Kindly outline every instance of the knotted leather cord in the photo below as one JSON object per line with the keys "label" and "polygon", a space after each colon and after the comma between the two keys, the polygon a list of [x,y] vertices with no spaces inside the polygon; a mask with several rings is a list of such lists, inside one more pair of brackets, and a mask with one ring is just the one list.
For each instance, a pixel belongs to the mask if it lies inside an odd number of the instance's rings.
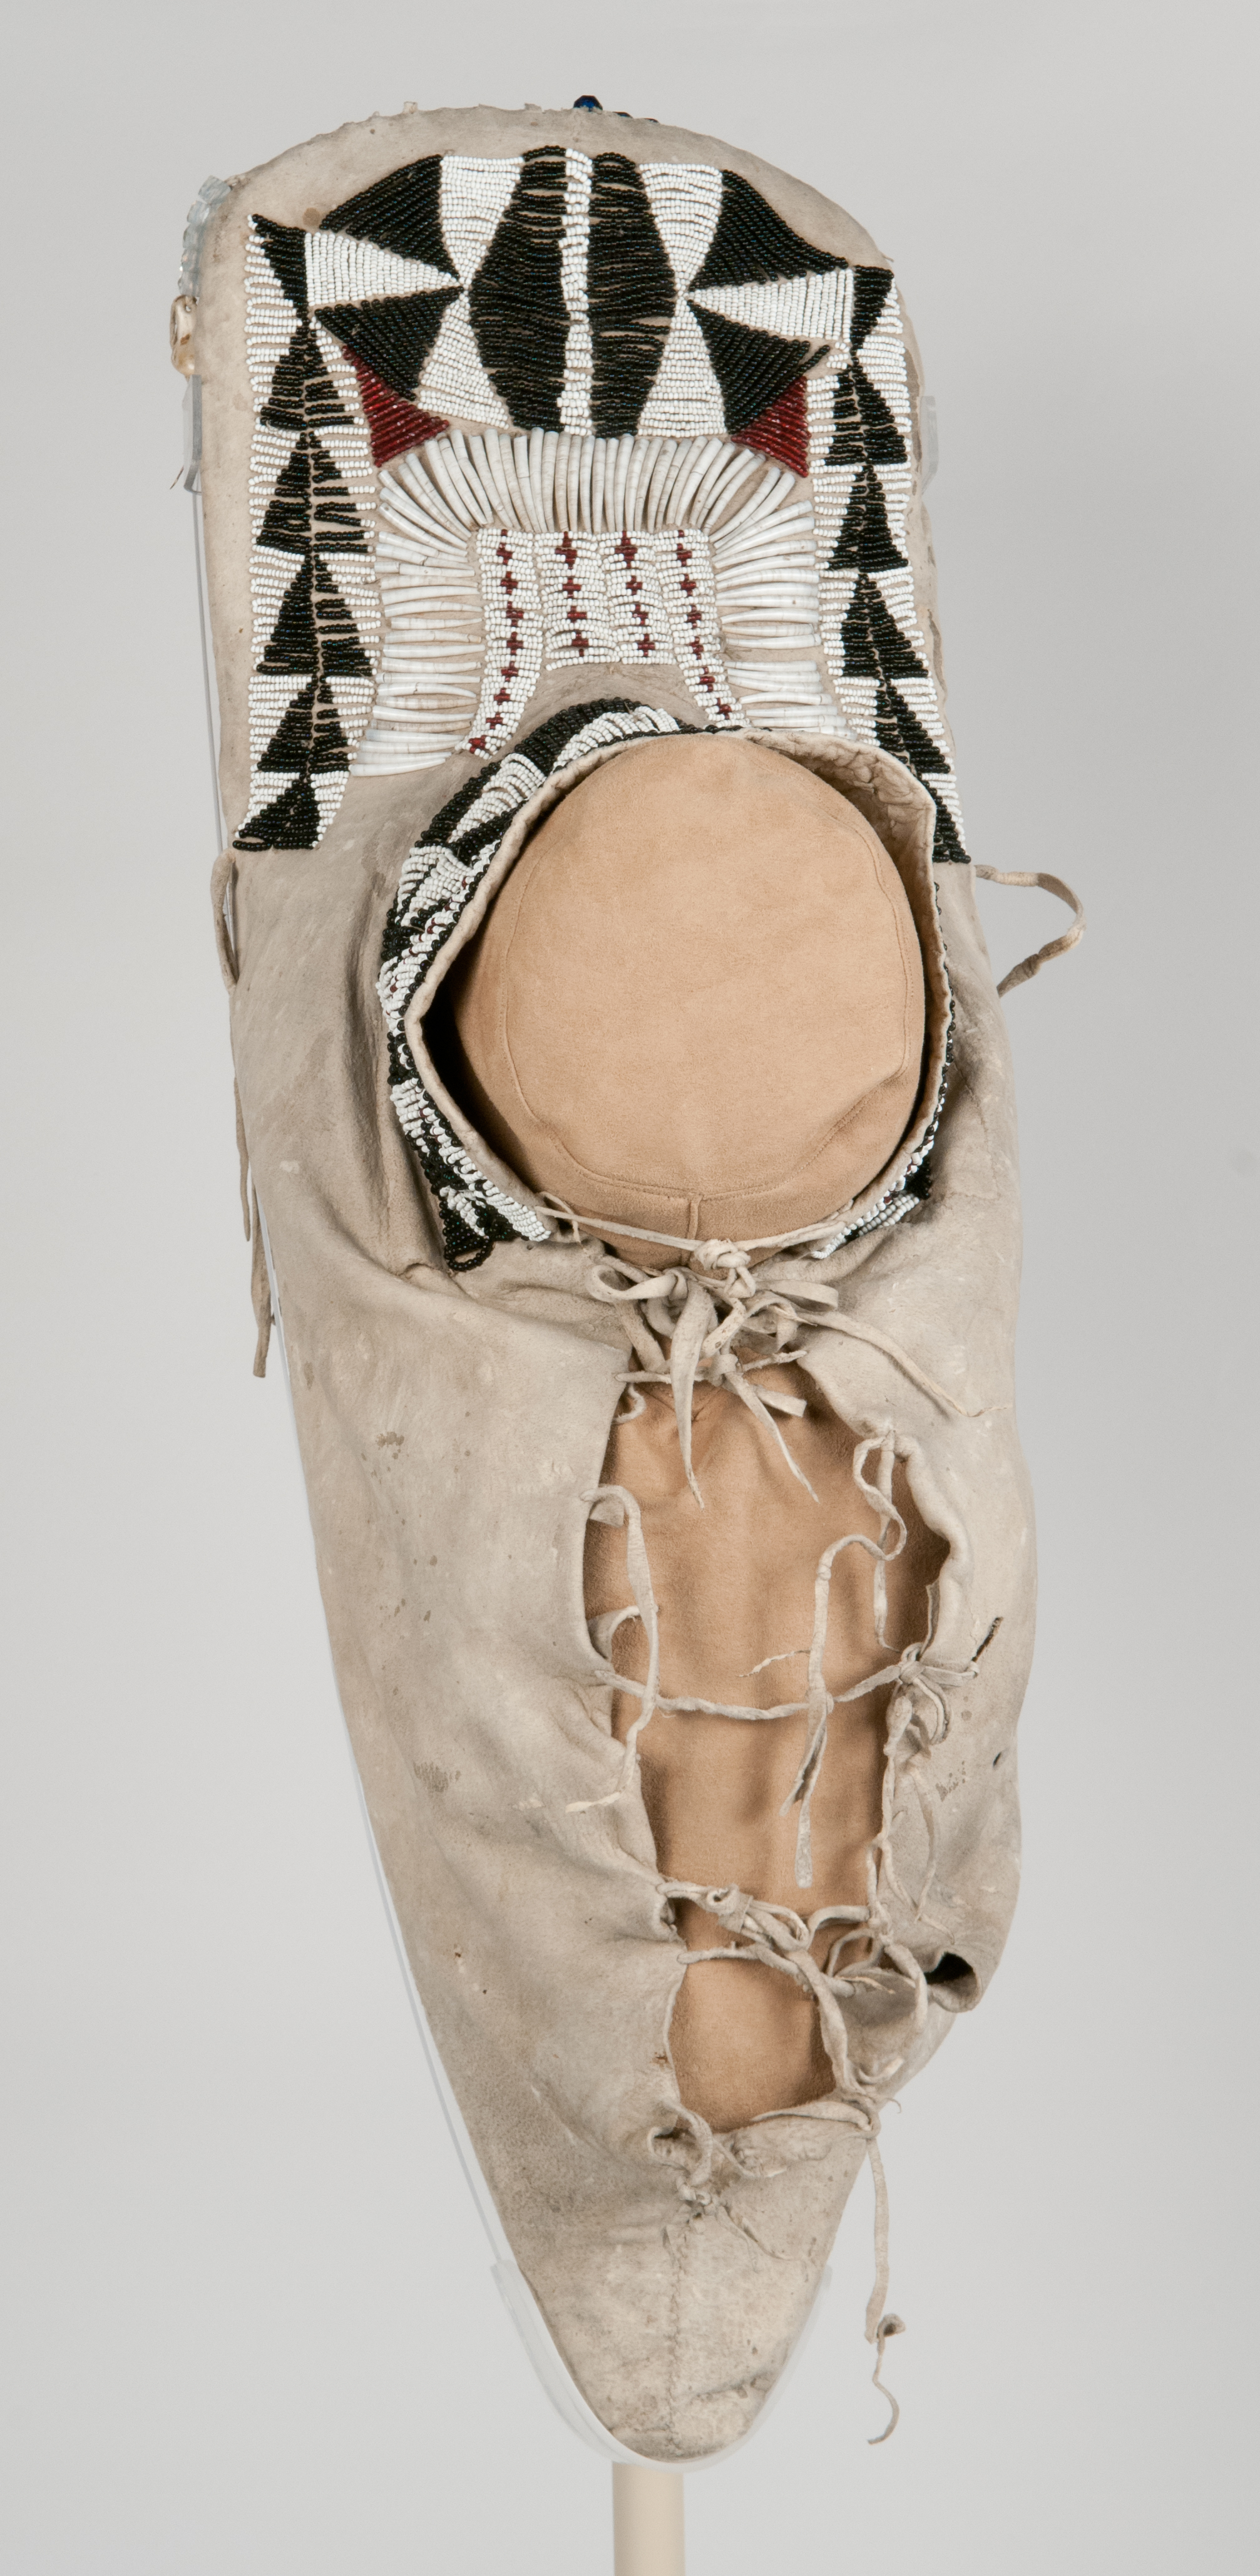
{"label": "knotted leather cord", "polygon": [[[902,2319],[886,2309],[889,2279],[889,2206],[886,2178],[879,2150],[879,2094],[904,2063],[904,2055],[883,2061],[866,2075],[853,2066],[840,1998],[854,1995],[859,1985],[890,1990],[895,1977],[877,1966],[856,1966],[837,1974],[838,1953],[859,1934],[865,1935],[875,1907],[825,1907],[807,1918],[748,1895],[738,1887],[712,1888],[671,1879],[662,1883],[662,1893],[671,1903],[688,1901],[711,1913],[731,1936],[731,1944],[687,1953],[687,1966],[746,1958],[793,1976],[812,1997],[818,2010],[821,2033],[839,2093],[862,2131],[874,2189],[874,2280],[865,2315],[865,2337],[877,2352],[871,2381],[889,2403],[889,2422],[871,2445],[888,2440],[899,2422],[900,2404],[881,2378],[888,2339],[907,2330]],[[918,1962],[897,1944],[882,1945],[899,1981],[912,1977],[917,1995],[910,2038],[916,2037],[926,2018],[928,1989]],[[834,1923],[850,1927],[831,1945],[826,1969],[820,1969],[811,1951],[818,1933]],[[703,2178],[707,2182],[712,2163],[713,2136],[707,2131],[700,2143]],[[695,2188],[701,2175],[691,2174],[687,2194],[707,2204],[710,2195]]]}
{"label": "knotted leather cord", "polygon": [[[781,1815],[800,1805],[794,1872],[799,1887],[812,1884],[811,1800],[824,1756],[831,1710],[890,1687],[879,1830],[867,1853],[867,1904],[824,1908],[807,1918],[731,1887],[718,1890],[675,1880],[661,1882],[665,1899],[691,1902],[714,1915],[731,1938],[723,1947],[687,1951],[686,1967],[746,1957],[792,1977],[813,2000],[839,2098],[864,2131],[874,2190],[875,2276],[865,2318],[865,2338],[876,2348],[872,2384],[888,2402],[889,2421],[871,2445],[890,2439],[900,2419],[899,2401],[882,2379],[887,2342],[906,2327],[886,2306],[889,2272],[888,2188],[877,2143],[880,2099],[927,2020],[929,1993],[921,1964],[892,1934],[882,1887],[908,1900],[896,1877],[891,1848],[900,1772],[942,1740],[950,1724],[944,1695],[971,1675],[994,1630],[961,1668],[927,1660],[938,1618],[939,1589],[929,1586],[928,1632],[882,1669],[840,1694],[827,1691],[823,1671],[833,1566],[844,1549],[855,1544],[872,1558],[876,1642],[887,1649],[887,1566],[907,1545],[907,1524],[891,1498],[896,1445],[890,1430],[857,1445],[853,1480],[879,1521],[879,1540],[850,1532],[825,1550],[816,1570],[814,1623],[810,1646],[765,1658],[755,1671],[804,1651],[808,1657],[807,1698],[764,1709],[661,1694],[659,1623],[639,1505],[626,1487],[602,1485],[585,1498],[594,1516],[627,1530],[627,1569],[634,1601],[589,1623],[592,1645],[608,1661],[618,1627],[638,1615],[648,1641],[648,1679],[640,1684],[613,1673],[614,1686],[640,1699],[639,1715],[627,1736],[620,1783],[602,1799],[570,1802],[568,1814],[616,1803],[637,1785],[639,1738],[654,1713],[703,1712],[755,1723],[803,1713],[812,1720],[805,1755]],[[773,1340],[773,1349],[750,1369],[792,1360],[791,1335],[804,1320],[838,1323],[833,1289],[810,1290],[800,1301],[822,1311],[803,1318],[793,1295],[757,1287],[748,1264],[749,1245],[690,1243],[626,1228],[642,1239],[667,1241],[690,1255],[687,1267],[650,1275],[611,1253],[596,1265],[590,1291],[599,1301],[624,1305],[635,1355],[656,1364],[625,1375],[632,1398],[644,1382],[671,1384],[687,1481],[702,1506],[691,1458],[691,1404],[697,1376],[731,1389],[770,1430],[801,1483],[806,1483],[767,1408],[801,1416],[803,1400],[759,1395],[748,1384],[731,1344],[745,1330]],[[909,1982],[914,1988],[914,2012],[903,2050],[865,2072],[854,2066],[841,2001],[862,1989],[895,1992]],[[914,1380],[957,1413],[961,1408],[881,1335],[877,1340]],[[914,1911],[920,1919],[935,1869],[935,1819],[920,1787],[930,1866]],[[707,2125],[692,2118],[696,2132],[707,2177],[714,2146]],[[698,2206],[711,2198],[694,2173],[678,2188]],[[829,1926],[837,1927],[822,1968],[813,1956],[813,1941]],[[868,1959],[845,1966],[845,1952],[860,1941]],[[671,1341],[670,1368],[651,1328]]]}
{"label": "knotted leather cord", "polygon": [[[807,1696],[768,1707],[714,1702],[694,1695],[671,1696],[660,1690],[659,1612],[654,1598],[639,1505],[624,1486],[602,1486],[584,1497],[594,1517],[627,1529],[627,1567],[634,1603],[590,1623],[594,1649],[608,1659],[617,1628],[628,1618],[639,1616],[648,1642],[648,1679],[641,1683],[615,1673],[615,1689],[640,1699],[640,1713],[626,1740],[622,1776],[618,1787],[599,1800],[573,1802],[567,1813],[615,1803],[632,1789],[636,1778],[638,1739],[654,1713],[715,1715],[758,1724],[804,1714],[810,1721],[806,1752],[780,1815],[799,1805],[794,1875],[798,1886],[807,1889],[813,1882],[811,1799],[825,1753],[830,1712],[891,1686],[883,1822],[876,1846],[886,1850],[892,1819],[889,1795],[891,1761],[905,1741],[908,1760],[943,1740],[949,1721],[943,1693],[960,1686],[974,1671],[975,1659],[960,1667],[924,1661],[935,1635],[937,1587],[929,1587],[929,1622],[926,1637],[907,1646],[895,1661],[840,1693],[827,1690],[823,1671],[834,1560],[849,1547],[858,1547],[875,1561],[876,1580],[906,1545],[906,1523],[879,1486],[872,1489],[862,1474],[871,1453],[892,1445],[879,1436],[858,1445],[853,1471],[860,1490],[886,1514],[880,1541],[852,1532],[825,1549],[816,1571],[813,1633],[809,1647],[766,1658],[762,1666],[802,1653],[808,1656]],[[876,1605],[877,1641],[886,1646],[886,1592]],[[895,1543],[887,1544],[888,1530],[895,1526]]]}
{"label": "knotted leather cord", "polygon": [[[878,1543],[857,1532],[841,1538],[824,1551],[816,1570],[814,1626],[808,1656],[807,1711],[812,1724],[807,1749],[791,1791],[779,1812],[785,1817],[795,1803],[800,1806],[795,1867],[796,1884],[803,1888],[813,1883],[810,1805],[826,1746],[829,1714],[837,1699],[826,1691],[823,1669],[829,1613],[830,1586],[835,1558],[855,1544],[875,1560],[875,1584],[883,1588],[883,1599],[876,1598],[876,1642],[886,1646],[886,1564],[902,1552],[909,1535],[903,1518],[889,1502]],[[854,1479],[869,1501],[872,1494],[861,1473],[872,1450],[886,1446],[881,1440],[874,1439],[861,1443],[854,1457]],[[842,1696],[847,1699],[859,1697],[878,1685],[869,1682]],[[891,1548],[885,1542],[890,1523],[895,1523],[898,1535]]]}
{"label": "knotted leather cord", "polygon": [[[964,1419],[978,1419],[989,1407],[968,1410],[924,1372],[893,1339],[839,1311],[839,1291],[825,1282],[760,1285],[751,1264],[751,1253],[826,1234],[834,1220],[803,1235],[707,1242],[621,1225],[613,1219],[583,1217],[551,1200],[547,1204],[580,1234],[631,1237],[677,1249],[688,1256],[684,1264],[652,1273],[615,1254],[606,1252],[593,1266],[586,1283],[592,1300],[623,1308],[631,1349],[643,1365],[625,1373],[623,1381],[632,1392],[648,1383],[672,1388],[679,1441],[688,1483],[701,1509],[703,1500],[692,1462],[692,1400],[697,1381],[724,1387],[738,1396],[774,1439],[793,1475],[817,1501],[811,1484],[787,1448],[773,1414],[804,1415],[805,1400],[753,1388],[751,1371],[790,1364],[804,1356],[792,1339],[802,1329],[840,1332],[879,1350],[938,1405]],[[742,1338],[771,1345],[758,1358],[741,1357],[733,1345]]]}
{"label": "knotted leather cord", "polygon": [[[686,1256],[683,1265],[652,1273],[610,1252],[594,1266],[587,1291],[596,1302],[625,1306],[632,1345],[643,1366],[625,1375],[631,1393],[649,1382],[671,1385],[687,1482],[702,1509],[703,1501],[692,1463],[691,1402],[697,1380],[725,1387],[740,1398],[773,1438],[791,1471],[816,1501],[807,1477],[789,1452],[772,1413],[803,1415],[803,1400],[758,1391],[748,1382],[751,1370],[789,1363],[802,1355],[788,1346],[795,1330],[811,1328],[842,1332],[884,1353],[922,1392],[963,1419],[979,1419],[986,1406],[969,1411],[931,1378],[892,1339],[840,1312],[838,1291],[826,1285],[758,1287],[751,1256],[822,1241],[833,1233],[837,1217],[786,1233],[734,1240],[685,1238],[608,1218],[581,1215],[549,1191],[540,1203],[578,1237],[640,1241],[676,1250]],[[1085,915],[1080,899],[1064,880],[1046,871],[1004,872],[976,863],[975,874],[989,882],[1047,890],[1075,913],[1072,928],[1019,962],[997,986],[999,997],[1034,977],[1045,964],[1074,947],[1084,935]],[[733,1346],[744,1337],[771,1342],[772,1348],[758,1359],[742,1359]]]}
{"label": "knotted leather cord", "polygon": [[1061,878],[1048,872],[1032,871],[1005,872],[974,862],[974,874],[984,880],[1008,886],[1037,888],[1049,892],[1072,909],[1075,916],[1072,928],[1060,937],[1045,944],[1018,963],[996,987],[999,998],[1035,976],[1045,964],[1068,951],[1082,940],[1086,926],[1084,909],[1079,897]]}
{"label": "knotted leather cord", "polygon": [[[908,1983],[916,1996],[909,2039],[917,2036],[926,2019],[927,1992],[922,1973],[912,1955],[886,1938],[887,1922],[882,1907],[830,1905],[804,1918],[790,1908],[753,1897],[736,1885],[719,1888],[677,1880],[664,1880],[661,1891],[671,1903],[690,1902],[713,1917],[731,1937],[729,1945],[687,1951],[686,1966],[744,1957],[791,1976],[817,2005],[824,2046],[836,2077],[836,2090],[864,2129],[875,2119],[880,2095],[904,2063],[904,2050],[864,2072],[852,2063],[846,2023],[838,1999],[853,1997],[860,1989],[897,1995]],[[873,1931],[880,1956],[844,1965],[841,1953],[852,1943],[870,1940]],[[832,1925],[845,1927],[830,1944],[825,1965],[820,1966],[812,1953],[815,1940]]]}
{"label": "knotted leather cord", "polygon": [[[877,1643],[888,1646],[886,1569],[907,1543],[906,1523],[891,1499],[895,1446],[891,1430],[858,1444],[853,1465],[855,1483],[882,1523],[878,1542],[853,1533],[825,1549],[817,1570],[807,1700],[764,1710],[661,1694],[659,1621],[639,1506],[626,1487],[600,1487],[585,1498],[595,1517],[627,1528],[627,1567],[635,1602],[590,1622],[592,1644],[607,1659],[618,1627],[637,1614],[648,1636],[649,1678],[641,1685],[614,1673],[615,1687],[640,1698],[640,1713],[627,1739],[620,1786],[601,1800],[571,1802],[569,1814],[615,1803],[633,1786],[638,1767],[638,1739],[654,1712],[702,1711],[754,1722],[807,1712],[814,1721],[802,1766],[781,1814],[800,1801],[795,1877],[802,1887],[812,1880],[808,1806],[823,1756],[829,1712],[888,1685],[892,1693],[887,1714],[880,1829],[867,1852],[867,1903],[827,1906],[806,1917],[730,1885],[722,1888],[662,1879],[660,1891],[669,1904],[686,1901],[713,1915],[729,1937],[725,1945],[687,1951],[685,1966],[746,1958],[788,1975],[813,1999],[838,2098],[863,2133],[874,2189],[875,2277],[865,2316],[865,2339],[876,2348],[872,2382],[889,2404],[889,2421],[871,2445],[890,2439],[900,2419],[899,2401],[882,2379],[887,2342],[907,2330],[901,2317],[886,2309],[889,2275],[889,2210],[886,2178],[878,2147],[879,2102],[927,2021],[930,1997],[922,1965],[904,1944],[894,1940],[883,1892],[885,1886],[909,1903],[895,1876],[891,1847],[900,1771],[943,1741],[950,1723],[945,1694],[969,1678],[997,1629],[996,1620],[966,1665],[952,1666],[928,1660],[939,1613],[939,1587],[928,1587],[928,1632],[882,1669],[842,1693],[827,1693],[822,1674],[833,1563],[846,1546],[857,1543],[872,1559]],[[864,2070],[854,2065],[842,2003],[862,1991],[895,1993],[913,1987],[914,2012],[900,2052]],[[707,2207],[714,2141],[706,2123],[688,2113],[702,2165],[678,2185],[685,2198]],[[913,1912],[921,1918],[935,1866],[931,1806],[919,1792],[929,1843],[929,1871]],[[821,1968],[812,1951],[819,1933],[836,1928]],[[869,1955],[846,1965],[844,1953],[860,1941]],[[763,1658],[756,1672],[806,1649]]]}
{"label": "knotted leather cord", "polygon": [[906,2331],[904,2321],[895,2313],[885,2312],[889,2275],[889,2208],[886,2178],[877,2142],[876,2130],[867,2139],[867,2155],[871,2170],[875,2197],[875,2279],[866,2312],[865,2339],[876,2346],[876,2359],[871,2382],[889,2404],[890,2418],[882,2433],[869,2438],[869,2446],[877,2446],[892,2436],[901,2415],[898,2401],[882,2380],[886,2341]]}

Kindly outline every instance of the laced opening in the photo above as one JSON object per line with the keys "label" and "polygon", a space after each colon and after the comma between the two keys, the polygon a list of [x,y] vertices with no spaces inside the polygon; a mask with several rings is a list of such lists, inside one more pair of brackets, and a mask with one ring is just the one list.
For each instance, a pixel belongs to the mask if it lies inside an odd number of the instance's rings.
{"label": "laced opening", "polygon": [[[800,2118],[825,2115],[859,2129],[870,2161],[875,2195],[875,2277],[864,2328],[875,2354],[872,2382],[888,2402],[889,2422],[872,2442],[889,2439],[899,2419],[899,2404],[883,2378],[887,2343],[905,2327],[888,2309],[888,2198],[877,2142],[880,2110],[926,2026],[932,1998],[928,1973],[896,1929],[890,1906],[922,1923],[935,1871],[934,1804],[920,1775],[949,1730],[951,1700],[974,1672],[997,1622],[965,1663],[946,1662],[933,1652],[939,1613],[939,1587],[928,1584],[926,1633],[897,1652],[890,1646],[888,1570],[909,1544],[907,1519],[893,1497],[896,1433],[889,1427],[857,1444],[851,1461],[854,1484],[877,1522],[878,1535],[848,1532],[823,1550],[815,1571],[813,1627],[809,1645],[762,1658],[756,1673],[802,1653],[808,1663],[804,1696],[763,1708],[662,1690],[660,1619],[639,1503],[623,1484],[601,1485],[585,1497],[592,1518],[626,1531],[626,1569],[633,1600],[590,1621],[591,1644],[606,1663],[609,1688],[638,1701],[616,1787],[600,1800],[572,1802],[570,1814],[640,1794],[641,1738],[654,1716],[698,1713],[758,1724],[805,1716],[806,1747],[781,1815],[798,1810],[794,1873],[799,1887],[812,1885],[811,1799],[823,1765],[832,1711],[887,1690],[879,1828],[867,1847],[865,1902],[824,1906],[807,1915],[729,1884],[721,1887],[662,1876],[659,1892],[668,1909],[687,1904],[712,1917],[723,1940],[685,1951],[683,1974],[700,1965],[749,1961],[789,1978],[813,2003],[834,2089],[818,2102],[784,2106]],[[870,1560],[877,1668],[842,1691],[828,1690],[824,1672],[834,1568],[850,1547]],[[719,2151],[741,2170],[745,2130],[785,2117],[784,2109],[755,2113],[731,2143],[717,2141],[701,2114],[680,2106],[679,2118],[653,2142],[653,2151],[680,2165],[679,2190],[693,2217],[710,2208],[741,2225],[713,2183],[714,2160]],[[927,1870],[915,1898],[901,1886],[892,1855],[893,1834],[907,1795],[916,1798],[927,1839]],[[619,1628],[637,1617],[647,1645],[647,1678],[638,1682],[615,1670],[610,1657]],[[650,1287],[635,1309],[639,1329],[651,1330],[658,1282],[627,1282],[620,1262],[607,1285]],[[937,1987],[972,1975],[968,1964],[943,1951],[929,1977]],[[665,1371],[644,1370],[633,1377],[675,1383]],[[689,1281],[682,1271],[672,1274],[685,1304]],[[874,2036],[887,2020],[893,2025],[883,2045]]]}
{"label": "laced opening", "polygon": [[[654,1383],[670,1387],[687,1484],[701,1509],[704,1503],[692,1460],[692,1406],[696,1384],[707,1383],[730,1391],[748,1408],[774,1442],[791,1473],[817,1501],[812,1487],[784,1440],[774,1414],[799,1417],[807,1410],[803,1399],[753,1386],[754,1372],[797,1362],[805,1356],[794,1338],[804,1329],[844,1334],[883,1353],[922,1392],[946,1411],[966,1420],[977,1419],[995,1407],[964,1408],[891,1338],[841,1312],[838,1290],[825,1282],[760,1280],[751,1263],[754,1252],[800,1244],[831,1232],[835,1222],[789,1236],[701,1242],[578,1214],[550,1196],[546,1206],[580,1237],[633,1239],[677,1249],[688,1257],[683,1263],[653,1272],[607,1250],[591,1269],[585,1285],[593,1301],[620,1308],[636,1366],[622,1374],[631,1407],[623,1422],[642,1410],[641,1387]],[[735,1348],[739,1341],[751,1345],[754,1356]]]}
{"label": "laced opening", "polygon": [[[634,1601],[590,1623],[595,1651],[608,1660],[616,1630],[631,1617],[642,1620],[648,1647],[648,1677],[639,1682],[608,1668],[617,1691],[640,1699],[640,1712],[626,1740],[621,1782],[601,1800],[573,1802],[567,1813],[614,1803],[637,1787],[639,1739],[656,1710],[668,1715],[698,1713],[756,1725],[802,1715],[809,1720],[805,1753],[780,1815],[799,1807],[794,1876],[802,1890],[813,1884],[811,1804],[826,1748],[829,1718],[836,1707],[854,1704],[884,1688],[891,1689],[882,1822],[875,1844],[886,1852],[893,1819],[888,1762],[895,1754],[902,1766],[942,1742],[949,1726],[946,1696],[971,1678],[980,1652],[960,1667],[930,1657],[939,1611],[938,1587],[928,1586],[928,1628],[924,1637],[907,1645],[896,1658],[840,1693],[828,1690],[824,1678],[832,1574],[837,1557],[854,1547],[873,1559],[877,1644],[888,1647],[886,1570],[907,1544],[906,1522],[890,1498],[894,1441],[887,1433],[860,1443],[854,1455],[854,1477],[862,1494],[883,1517],[880,1539],[853,1532],[831,1543],[818,1561],[805,1697],[767,1707],[718,1701],[695,1695],[670,1695],[661,1691],[659,1623],[639,1505],[625,1486],[601,1486],[584,1497],[592,1518],[627,1531],[627,1570]],[[930,1807],[921,1799],[931,1852],[934,1834]],[[881,1457],[875,1481],[863,1472],[873,1453]],[[799,1651],[765,1658],[758,1671]]]}

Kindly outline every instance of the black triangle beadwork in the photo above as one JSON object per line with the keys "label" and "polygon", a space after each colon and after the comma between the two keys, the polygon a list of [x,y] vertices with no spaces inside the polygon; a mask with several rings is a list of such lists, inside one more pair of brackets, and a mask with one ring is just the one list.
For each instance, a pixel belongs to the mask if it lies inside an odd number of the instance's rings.
{"label": "black triangle beadwork", "polygon": [[442,155],[434,154],[399,169],[332,209],[322,222],[320,230],[344,233],[446,273],[458,284],[441,227]]}
{"label": "black triangle beadwork", "polygon": [[351,752],[329,684],[332,679],[371,680],[372,664],[331,567],[337,557],[369,555],[370,545],[361,514],[321,433],[350,423],[318,343],[307,300],[305,232],[255,216],[254,231],[277,283],[293,310],[295,327],[273,370],[260,418],[266,428],[295,437],[289,456],[276,475],[254,542],[274,553],[294,557],[294,570],[256,661],[258,673],[303,679],[254,765],[258,782],[281,775],[289,782],[248,816],[233,845],[241,851],[315,848],[321,836],[321,815],[313,780],[349,772]]}
{"label": "black triangle beadwork", "polygon": [[676,299],[673,272],[657,227],[639,165],[620,153],[603,153],[594,157],[590,205],[587,289],[592,346],[591,425],[596,436],[611,438],[634,434],[659,370]]}
{"label": "black triangle beadwork", "polygon": [[[358,702],[373,667],[350,605],[363,587],[335,559],[369,553],[364,494],[346,490],[330,447],[344,455],[343,429],[367,437],[352,375],[366,371],[401,401],[414,401],[453,300],[466,297],[467,341],[517,426],[545,431],[559,424],[572,325],[563,278],[582,265],[589,330],[589,421],[599,438],[635,436],[678,316],[691,316],[698,360],[729,437],[741,439],[789,396],[804,408],[804,373],[819,364],[819,343],[790,337],[692,299],[709,291],[740,290],[844,270],[849,278],[847,345],[830,372],[831,404],[812,433],[814,466],[843,470],[845,496],[819,550],[819,571],[847,576],[828,653],[833,676],[876,683],[858,723],[917,776],[938,805],[935,858],[966,860],[953,805],[951,756],[933,735],[935,686],[916,618],[899,625],[908,569],[897,491],[909,462],[904,405],[886,345],[899,334],[891,271],[818,249],[794,231],[752,184],[729,170],[703,199],[713,231],[690,285],[676,284],[651,171],[619,152],[576,156],[590,176],[586,213],[571,151],[546,143],[500,166],[507,195],[470,256],[442,231],[447,173],[443,155],[428,154],[332,208],[318,227],[418,263],[430,273],[415,293],[375,294],[365,285],[361,301],[310,306],[307,278],[345,276],[351,296],[362,270],[309,262],[307,232],[255,216],[253,230],[272,280],[270,303],[294,322],[260,405],[260,423],[296,441],[271,490],[255,542],[270,553],[266,610],[251,682],[254,806],[236,841],[239,849],[312,848],[320,839],[354,757]],[[326,354],[338,344],[355,363],[332,378]],[[294,556],[293,579],[277,570],[283,554]],[[280,684],[287,677],[303,683],[290,698]]]}
{"label": "black triangle beadwork", "polygon": [[897,623],[874,575],[905,571],[908,557],[890,527],[887,494],[879,470],[909,463],[906,441],[885,398],[863,362],[863,351],[884,314],[893,285],[892,272],[872,265],[853,268],[848,358],[835,375],[831,439],[822,462],[826,468],[856,468],[841,527],[826,571],[856,573],[856,584],[840,628],[844,677],[876,681],[874,728],[877,742],[913,774],[930,794],[937,811],[932,855],[935,863],[968,863],[968,853],[942,790],[952,782],[948,755],[931,736],[896,682],[930,679],[929,667],[916,642]]}
{"label": "black triangle beadwork", "polygon": [[794,231],[747,180],[731,170],[722,170],[719,215],[704,262],[690,283],[693,291],[760,283],[803,274],[825,274],[848,263],[810,244]]}

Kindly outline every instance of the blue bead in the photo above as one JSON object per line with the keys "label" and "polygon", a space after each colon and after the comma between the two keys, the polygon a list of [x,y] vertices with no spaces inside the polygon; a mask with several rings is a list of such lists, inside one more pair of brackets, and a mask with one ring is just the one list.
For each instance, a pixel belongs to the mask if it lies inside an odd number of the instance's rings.
{"label": "blue bead", "polygon": [[573,103],[574,108],[594,112],[602,112],[602,103],[595,97],[591,95],[584,95],[577,98]]}

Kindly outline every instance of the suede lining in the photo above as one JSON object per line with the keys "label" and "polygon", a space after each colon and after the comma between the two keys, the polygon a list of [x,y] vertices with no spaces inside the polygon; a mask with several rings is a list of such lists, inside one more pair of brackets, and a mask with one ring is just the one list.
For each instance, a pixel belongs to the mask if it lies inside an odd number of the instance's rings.
{"label": "suede lining", "polygon": [[460,966],[454,1016],[479,1123],[512,1168],[583,1210],[690,1234],[746,1236],[819,1221],[850,1201],[893,1156],[920,1091],[925,979],[912,914],[896,870],[869,823],[830,785],[760,744],[693,736],[633,747],[615,765],[593,773],[537,827]]}

